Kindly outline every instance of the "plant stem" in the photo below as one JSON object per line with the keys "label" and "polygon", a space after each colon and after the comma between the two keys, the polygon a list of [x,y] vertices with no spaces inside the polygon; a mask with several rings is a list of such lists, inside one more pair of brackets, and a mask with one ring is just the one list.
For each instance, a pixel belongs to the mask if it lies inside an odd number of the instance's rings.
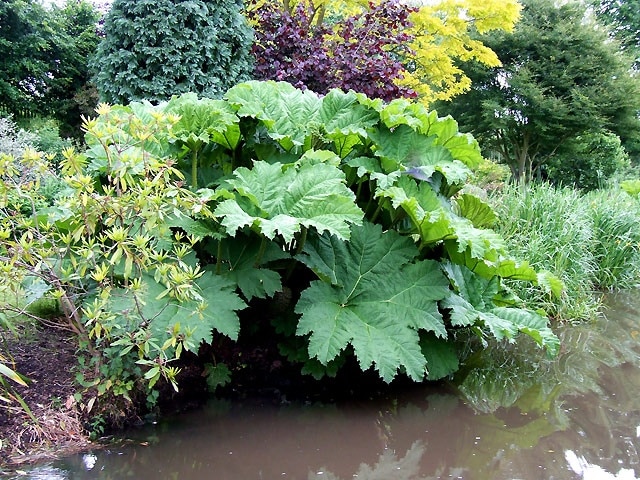
{"label": "plant stem", "polygon": [[216,257],[216,273],[218,276],[221,272],[221,268],[222,258],[221,260],[222,254],[222,240],[218,240],[217,250]]}
{"label": "plant stem", "polygon": [[263,257],[266,250],[267,245],[267,241],[266,237],[263,236],[261,242],[258,253],[256,257],[256,259],[254,263],[254,267],[259,267]]}
{"label": "plant stem", "polygon": [[382,209],[382,201],[378,202],[377,207],[372,216],[370,220],[371,223],[374,223],[380,213]]}
{"label": "plant stem", "polygon": [[297,243],[295,254],[296,255],[302,252],[302,248],[303,249],[306,242],[307,235],[308,231],[308,228],[304,227],[301,228],[300,237]]}
{"label": "plant stem", "polygon": [[192,189],[195,190],[197,189],[197,185],[198,181],[197,182],[198,162],[198,154],[197,150],[193,150],[192,153],[191,177]]}

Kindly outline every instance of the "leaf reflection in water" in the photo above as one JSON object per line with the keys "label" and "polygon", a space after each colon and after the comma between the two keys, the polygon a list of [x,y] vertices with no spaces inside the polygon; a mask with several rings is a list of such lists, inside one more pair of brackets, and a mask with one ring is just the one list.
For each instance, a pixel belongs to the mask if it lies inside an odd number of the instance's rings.
{"label": "leaf reflection in water", "polygon": [[[420,476],[420,463],[426,451],[425,447],[420,441],[416,441],[412,445],[404,457],[399,458],[393,450],[387,449],[381,454],[377,463],[373,466],[362,463],[352,478],[359,480],[433,480],[445,477],[450,478],[463,478],[464,469],[460,468],[449,468],[448,475],[444,475],[444,468],[435,472],[435,476]],[[327,471],[323,468],[317,472],[310,472],[307,480],[342,480],[332,473]]]}

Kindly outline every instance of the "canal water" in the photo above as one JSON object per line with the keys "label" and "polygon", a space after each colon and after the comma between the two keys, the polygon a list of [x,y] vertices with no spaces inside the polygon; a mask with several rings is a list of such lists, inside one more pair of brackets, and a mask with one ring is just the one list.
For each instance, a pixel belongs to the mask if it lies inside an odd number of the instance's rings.
{"label": "canal water", "polygon": [[531,345],[504,348],[492,347],[473,357],[452,385],[432,385],[386,395],[381,398],[323,404],[252,399],[239,401],[211,400],[205,408],[162,421],[127,433],[127,442],[33,467],[18,478],[58,480],[73,479],[276,480],[418,480],[452,478],[471,480],[498,479],[580,479],[599,480],[640,478],[640,291],[607,296],[604,315],[594,323],[561,326],[558,330],[563,346],[560,355],[551,361]]}

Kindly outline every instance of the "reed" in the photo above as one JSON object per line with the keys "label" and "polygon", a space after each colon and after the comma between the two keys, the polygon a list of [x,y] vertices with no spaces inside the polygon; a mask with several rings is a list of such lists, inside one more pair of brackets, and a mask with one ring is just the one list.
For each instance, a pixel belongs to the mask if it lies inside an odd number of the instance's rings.
{"label": "reed", "polygon": [[594,231],[592,251],[597,267],[594,273],[594,283],[599,289],[608,290],[628,289],[640,286],[640,202],[623,191],[614,189],[591,192],[585,196],[585,202],[588,206]]}
{"label": "reed", "polygon": [[589,204],[577,190],[566,188],[556,188],[547,184],[533,184],[526,186],[508,185],[491,197],[500,221],[496,229],[505,238],[513,255],[528,260],[537,270],[547,270],[563,280],[566,288],[561,298],[555,299],[532,287],[519,282],[513,282],[511,286],[516,294],[531,307],[544,309],[549,316],[567,320],[592,318],[598,312],[599,302],[593,292],[598,265],[593,249],[595,235]]}

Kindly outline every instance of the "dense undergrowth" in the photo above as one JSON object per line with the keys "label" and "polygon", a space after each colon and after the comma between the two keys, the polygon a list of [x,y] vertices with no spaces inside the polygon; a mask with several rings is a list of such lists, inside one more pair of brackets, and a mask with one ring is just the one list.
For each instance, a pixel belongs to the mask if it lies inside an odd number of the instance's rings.
{"label": "dense undergrowth", "polygon": [[551,315],[562,320],[585,320],[593,318],[600,307],[596,291],[636,288],[640,281],[640,202],[617,186],[585,193],[569,188],[560,188],[538,183],[529,185],[525,188],[508,185],[492,196],[491,201],[500,220],[496,228],[512,248],[514,255],[528,259],[535,268],[548,270],[561,279],[566,287],[559,299],[545,296],[523,284],[513,284],[512,287],[527,304],[540,306]]}
{"label": "dense undergrowth", "polygon": [[7,330],[22,315],[42,317],[42,308],[53,304],[59,315],[43,321],[74,332],[80,348],[77,403],[86,411],[157,401],[161,388],[179,388],[186,351],[201,364],[210,389],[235,381],[217,346],[249,336],[279,346],[281,354],[316,379],[355,364],[389,382],[399,375],[417,382],[449,377],[469,352],[454,340],[470,336],[510,341],[526,334],[553,356],[560,344],[548,325],[548,317],[563,319],[591,318],[598,308],[593,289],[633,287],[639,274],[638,201],[623,192],[596,191],[588,195],[544,185],[496,190],[486,202],[472,185],[472,171],[485,170],[477,142],[458,132],[456,122],[404,100],[387,103],[336,90],[323,97],[276,82],[248,82],[232,88],[221,101],[185,95],[156,106],[146,103],[99,107],[97,118],[86,121],[86,148],[65,149],[59,160],[28,148],[0,157],[0,258],[3,320]]}
{"label": "dense undergrowth", "polygon": [[[464,189],[473,169],[482,161],[476,141],[458,132],[455,121],[403,100],[387,103],[336,90],[323,97],[276,82],[250,82],[233,87],[221,101],[185,95],[158,106],[145,103],[99,107],[98,118],[86,121],[86,151],[66,150],[57,170],[35,151],[26,150],[21,158],[2,156],[2,289],[23,291],[27,306],[46,298],[58,303],[62,316],[61,325],[75,332],[85,353],[84,374],[79,380],[88,393],[81,400],[88,405],[106,393],[127,398],[146,390],[149,402],[156,400],[158,380],[178,386],[180,375],[176,363],[184,350],[197,353],[201,345],[213,345],[220,335],[236,339],[244,328],[279,340],[283,352],[313,376],[333,375],[350,358],[355,358],[363,371],[374,368],[386,383],[400,374],[416,381],[446,377],[458,368],[459,357],[451,338],[458,329],[510,340],[523,332],[554,355],[559,345],[543,314],[523,307],[502,281],[510,279],[536,284],[549,295],[562,289],[555,278],[511,257],[502,238],[491,229],[497,219],[489,204]],[[273,297],[286,298],[276,315],[255,321],[256,315],[246,314]],[[45,179],[58,174],[62,187],[49,207],[39,204]],[[212,386],[228,382],[228,368],[216,361],[215,355],[207,370]],[[5,311],[23,308],[5,304]],[[243,325],[242,318],[251,318],[252,325]]]}

